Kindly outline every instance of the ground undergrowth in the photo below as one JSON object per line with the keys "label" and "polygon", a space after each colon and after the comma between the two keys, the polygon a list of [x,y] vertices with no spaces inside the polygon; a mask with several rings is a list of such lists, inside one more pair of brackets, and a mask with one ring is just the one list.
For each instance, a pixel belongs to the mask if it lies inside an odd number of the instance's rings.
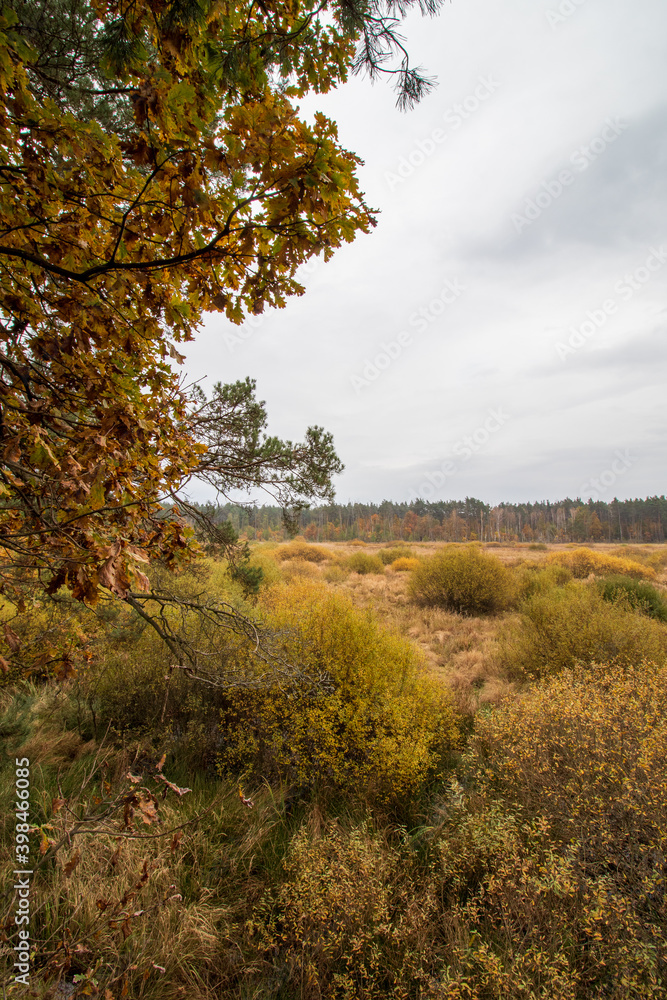
{"label": "ground undergrowth", "polygon": [[[667,628],[663,616],[667,546],[534,548],[526,546],[314,545],[297,541],[253,546],[253,562],[265,571],[258,599],[247,601],[212,559],[179,578],[181,593],[216,593],[269,625],[280,638],[280,655],[301,668],[297,678],[230,689],[206,687],[184,672],[170,671],[165,648],[128,607],[111,603],[89,629],[91,655],[86,669],[64,680],[8,676],[0,693],[3,911],[6,997],[250,998],[452,1000],[619,1000],[667,997]],[[10,950],[16,942],[16,761],[27,759],[30,777],[30,986],[17,983]],[[223,644],[208,650],[221,677],[238,667],[239,650]],[[16,642],[34,643],[52,620],[38,607]],[[210,635],[195,637],[205,652]]]}

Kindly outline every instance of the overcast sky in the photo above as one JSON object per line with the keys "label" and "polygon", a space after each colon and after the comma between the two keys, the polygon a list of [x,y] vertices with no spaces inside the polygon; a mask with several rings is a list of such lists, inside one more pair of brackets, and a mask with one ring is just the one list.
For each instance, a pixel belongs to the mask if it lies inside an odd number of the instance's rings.
{"label": "overcast sky", "polygon": [[[662,0],[468,0],[452,0],[435,19],[411,16],[403,26],[411,57],[440,84],[414,111],[400,113],[390,85],[357,78],[334,93],[301,103],[304,115],[320,109],[338,122],[341,143],[365,159],[359,175],[368,204],[381,211],[376,229],[338,250],[330,263],[313,262],[303,274],[306,294],[240,328],[211,314],[194,343],[185,346],[187,374],[208,384],[252,376],[269,412],[269,432],[298,441],[309,424],[330,429],[346,471],[335,479],[338,502],[478,497],[489,503],[580,497],[608,500],[666,492],[667,164],[667,7]],[[213,499],[205,487],[190,490],[196,500]]]}

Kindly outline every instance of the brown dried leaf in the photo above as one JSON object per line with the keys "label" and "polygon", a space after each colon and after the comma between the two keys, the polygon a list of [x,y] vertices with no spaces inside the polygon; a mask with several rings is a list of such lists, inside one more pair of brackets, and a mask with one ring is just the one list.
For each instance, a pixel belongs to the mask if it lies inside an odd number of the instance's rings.
{"label": "brown dried leaf", "polygon": [[134,815],[134,811],[133,803],[134,797],[126,799],[124,807],[124,827],[131,827]]}
{"label": "brown dried leaf", "polygon": [[4,624],[4,637],[7,644],[12,652],[18,651],[21,647],[21,641],[14,631],[10,628],[8,624]]}
{"label": "brown dried leaf", "polygon": [[186,356],[181,354],[175,350],[174,346],[170,344],[169,347],[169,354],[171,358],[175,360],[180,364],[184,363]]}
{"label": "brown dried leaf", "polygon": [[163,781],[167,787],[173,791],[180,797],[186,794],[192,790],[187,787],[181,787],[171,782],[165,777],[161,774],[155,776],[155,779]]}
{"label": "brown dried leaf", "polygon": [[54,839],[49,838],[44,829],[40,827],[40,840],[39,851],[42,856],[52,847],[55,846],[56,842]]}
{"label": "brown dried leaf", "polygon": [[81,853],[78,848],[71,857],[67,864],[64,867],[63,871],[66,878],[69,877],[78,865],[81,859]]}
{"label": "brown dried leaf", "polygon": [[157,821],[159,818],[155,802],[152,798],[147,799],[141,798],[138,803],[142,818],[145,824],[149,825],[153,822]]}
{"label": "brown dried leaf", "polygon": [[239,797],[241,801],[247,808],[252,809],[254,806],[254,802],[250,799],[245,797],[243,790],[240,786],[239,789]]}
{"label": "brown dried leaf", "polygon": [[149,592],[151,588],[150,581],[146,574],[136,570],[135,569],[134,574],[135,581],[139,589],[143,592]]}

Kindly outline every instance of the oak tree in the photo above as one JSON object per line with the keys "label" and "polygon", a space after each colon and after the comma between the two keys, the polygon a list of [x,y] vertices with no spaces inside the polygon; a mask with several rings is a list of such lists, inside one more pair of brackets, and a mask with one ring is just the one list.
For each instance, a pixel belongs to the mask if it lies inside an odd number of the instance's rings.
{"label": "oak tree", "polygon": [[[341,469],[330,434],[314,426],[299,445],[266,436],[266,415],[250,381],[216,386],[211,400],[187,388],[170,363],[182,361],[177,345],[193,338],[205,311],[219,311],[235,324],[304,291],[296,276],[298,267],[316,254],[328,260],[337,247],[376,224],[355,177],[359,158],[339,144],[335,123],[319,112],[310,125],[300,117],[295,102],[310,91],[324,93],[361,69],[395,77],[401,107],[417,100],[432,84],[411,66],[396,27],[411,5],[434,14],[440,0],[39,0],[6,0],[0,8],[0,593],[21,611],[27,588],[37,585],[49,595],[66,585],[75,599],[93,606],[104,590],[131,601],[151,588],[144,570],[151,559],[176,568],[198,551],[193,533],[166,503],[197,475],[225,494],[237,487],[267,486],[287,510],[333,494],[331,476]],[[219,538],[241,576],[243,566],[231,532]]]}

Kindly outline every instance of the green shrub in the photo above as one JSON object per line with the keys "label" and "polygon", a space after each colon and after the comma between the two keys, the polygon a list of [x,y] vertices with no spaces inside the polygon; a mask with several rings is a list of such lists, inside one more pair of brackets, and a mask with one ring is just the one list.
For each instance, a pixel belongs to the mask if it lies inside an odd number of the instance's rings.
{"label": "green shrub", "polygon": [[489,793],[498,794],[531,817],[546,816],[554,825],[559,839],[566,844],[574,837],[600,834],[599,823],[608,824],[609,847],[621,855],[625,841],[612,833],[615,824],[626,825],[621,813],[628,811],[647,836],[656,833],[667,841],[667,810],[665,756],[667,745],[667,668],[640,657],[629,664],[598,664],[590,668],[580,666],[543,680],[490,714],[479,716],[466,754],[467,766],[472,766],[477,780]]}
{"label": "green shrub", "polygon": [[[344,595],[329,590],[323,585],[305,580],[274,588],[263,598],[263,614],[268,624],[285,635],[282,651],[285,659],[302,667],[303,683],[289,686],[279,679],[268,688],[231,691],[220,721],[223,747],[219,757],[221,771],[250,770],[259,777],[288,780],[302,786],[327,786],[359,793],[390,802],[415,795],[438,764],[439,754],[455,743],[456,731],[452,698],[440,683],[424,675],[422,655],[410,641],[381,627],[370,612],[361,611]],[[328,691],[312,687],[307,675],[329,679]]]}
{"label": "green shrub", "polygon": [[391,564],[400,558],[414,558],[414,553],[408,546],[395,546],[397,547],[381,549],[378,553],[378,556],[385,565]]}
{"label": "green shrub", "polygon": [[521,597],[525,599],[537,593],[545,593],[555,587],[563,586],[572,580],[572,572],[566,567],[559,564],[553,564],[545,565],[544,563],[532,562],[523,565],[520,569],[518,575]]}
{"label": "green shrub", "polygon": [[409,582],[411,596],[422,604],[442,607],[465,614],[480,614],[497,612],[510,606],[516,600],[517,592],[516,582],[511,572],[496,557],[487,554],[476,547],[450,548],[422,560]]}
{"label": "green shrub", "polygon": [[346,564],[349,569],[360,574],[382,574],[386,571],[384,564],[378,556],[362,552],[355,552],[346,559]]}
{"label": "green shrub", "polygon": [[262,571],[262,576],[261,587],[269,586],[277,582],[281,579],[281,571],[275,559],[275,548],[271,549],[263,545],[251,547],[251,554],[249,564],[249,568],[260,568]]}
{"label": "green shrub", "polygon": [[533,595],[523,602],[518,622],[508,623],[500,637],[501,660],[511,674],[537,676],[549,675],[573,666],[579,661],[586,664],[614,661],[621,663],[637,662],[645,657],[662,663],[667,656],[667,629],[660,623],[638,614],[625,606],[604,601],[598,590],[581,583],[573,582]]}
{"label": "green shrub", "polygon": [[558,563],[569,568],[576,578],[582,579],[592,574],[598,575],[621,574],[638,579],[655,579],[656,574],[654,569],[629,559],[610,556],[586,547],[579,547],[571,551],[555,553],[548,557],[548,563]]}
{"label": "green shrub", "polygon": [[613,576],[597,581],[597,585],[603,599],[613,603],[624,602],[630,607],[662,622],[667,622],[667,602],[662,594],[651,584],[647,582],[634,580],[623,576]]}

